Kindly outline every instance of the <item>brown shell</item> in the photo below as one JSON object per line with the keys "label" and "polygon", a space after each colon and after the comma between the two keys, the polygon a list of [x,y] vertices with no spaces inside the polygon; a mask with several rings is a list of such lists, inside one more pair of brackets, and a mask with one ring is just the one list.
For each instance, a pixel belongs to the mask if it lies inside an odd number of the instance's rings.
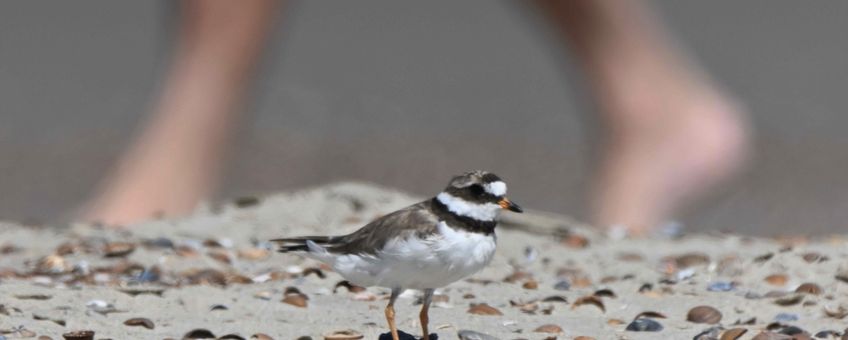
{"label": "brown shell", "polygon": [[818,285],[814,283],[805,283],[800,285],[800,286],[796,288],[795,292],[799,293],[803,293],[815,295],[820,295],[822,292],[822,288]]}
{"label": "brown shell", "polygon": [[151,330],[155,328],[155,324],[149,319],[145,318],[132,318],[125,321],[124,320],[124,325],[131,326],[140,326]]}
{"label": "brown shell", "polygon": [[722,315],[718,310],[710,306],[701,305],[693,308],[688,311],[687,316],[687,321],[695,323],[715,324],[721,321]]}
{"label": "brown shell", "polygon": [[721,335],[719,340],[736,340],[747,332],[747,329],[743,328],[734,328],[723,332]]}
{"label": "brown shell", "polygon": [[499,310],[485,303],[479,304],[472,304],[470,308],[466,311],[471,314],[482,315],[504,315]]}
{"label": "brown shell", "polygon": [[563,333],[563,329],[560,327],[556,325],[552,324],[547,324],[540,326],[535,329],[534,332],[541,333],[549,333],[558,334]]}

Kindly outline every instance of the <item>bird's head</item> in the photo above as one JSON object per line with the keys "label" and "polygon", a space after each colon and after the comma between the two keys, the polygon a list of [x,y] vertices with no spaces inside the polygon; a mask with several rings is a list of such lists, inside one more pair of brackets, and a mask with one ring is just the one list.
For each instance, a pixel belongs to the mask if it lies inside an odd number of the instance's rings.
{"label": "bird's head", "polygon": [[504,209],[520,213],[524,211],[506,197],[507,185],[503,180],[493,173],[478,170],[464,173],[451,179],[448,185],[436,198],[450,210],[456,214],[484,221],[494,220],[500,211]]}

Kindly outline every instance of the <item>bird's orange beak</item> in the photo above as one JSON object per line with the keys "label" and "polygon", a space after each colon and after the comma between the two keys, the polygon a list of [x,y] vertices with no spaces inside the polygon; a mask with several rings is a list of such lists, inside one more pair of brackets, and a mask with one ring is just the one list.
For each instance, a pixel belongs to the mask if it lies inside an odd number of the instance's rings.
{"label": "bird's orange beak", "polygon": [[498,202],[498,204],[504,209],[506,209],[515,212],[520,213],[524,212],[522,208],[505,197]]}

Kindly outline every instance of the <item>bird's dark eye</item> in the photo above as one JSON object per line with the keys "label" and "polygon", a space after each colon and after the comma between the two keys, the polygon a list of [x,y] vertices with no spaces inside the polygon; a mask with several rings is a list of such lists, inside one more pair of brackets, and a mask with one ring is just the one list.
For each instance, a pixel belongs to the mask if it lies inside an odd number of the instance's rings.
{"label": "bird's dark eye", "polygon": [[483,195],[485,191],[483,187],[479,185],[475,184],[476,185],[471,185],[469,188],[470,192],[475,196],[479,196]]}

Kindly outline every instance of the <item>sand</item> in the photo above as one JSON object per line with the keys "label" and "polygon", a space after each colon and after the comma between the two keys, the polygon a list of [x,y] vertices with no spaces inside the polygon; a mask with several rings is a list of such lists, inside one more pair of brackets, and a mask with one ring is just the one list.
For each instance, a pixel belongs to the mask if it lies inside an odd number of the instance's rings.
{"label": "sand", "polygon": [[[97,339],[179,339],[194,329],[205,329],[220,337],[231,333],[246,338],[261,332],[275,339],[294,339],[305,336],[320,340],[328,332],[351,329],[372,340],[387,331],[383,314],[387,290],[373,286],[357,293],[335,287],[343,278],[313,261],[292,255],[268,252],[270,238],[311,234],[340,234],[352,231],[371,219],[421,199],[368,184],[342,183],[255,199],[243,199],[237,204],[200,208],[193,216],[175,220],[154,220],[118,230],[84,224],[50,227],[0,223],[0,335],[10,338],[43,335],[56,339],[73,330],[93,330]],[[747,329],[741,339],[750,339],[767,328],[775,333],[799,331],[794,326],[811,334],[830,329],[841,334],[848,323],[842,314],[848,306],[848,238],[837,236],[818,239],[762,239],[726,234],[706,234],[640,239],[613,239],[566,217],[530,211],[523,215],[510,215],[498,229],[499,249],[491,265],[472,277],[443,288],[430,314],[431,328],[441,339],[455,339],[460,330],[471,330],[502,339],[527,339],[591,337],[598,339],[690,339],[712,327]],[[411,291],[399,298],[397,310],[399,328],[419,336],[417,292]],[[686,321],[689,309],[702,305],[714,307],[722,316],[716,325]],[[638,332],[625,329],[642,312],[663,326],[659,332]],[[495,308],[501,315],[469,314],[470,306],[483,303]],[[154,329],[123,324],[131,318],[148,318]]]}

